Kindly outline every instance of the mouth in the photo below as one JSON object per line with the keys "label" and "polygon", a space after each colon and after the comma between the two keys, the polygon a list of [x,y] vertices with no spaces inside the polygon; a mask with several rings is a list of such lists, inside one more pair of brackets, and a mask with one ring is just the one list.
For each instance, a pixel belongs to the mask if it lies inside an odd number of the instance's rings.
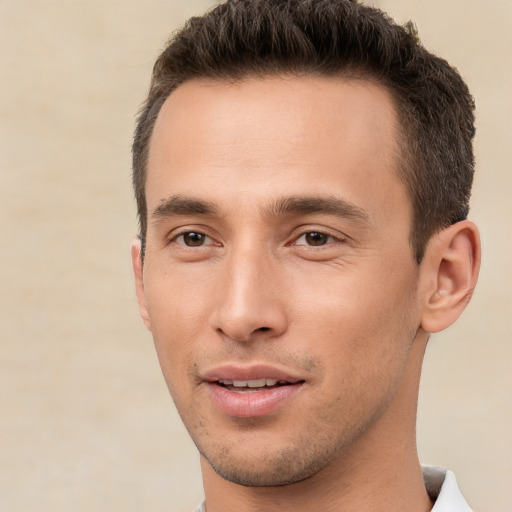
{"label": "mouth", "polygon": [[261,378],[263,379],[251,380],[242,380],[220,379],[213,383],[216,384],[230,391],[238,393],[251,393],[260,392],[281,387],[304,383],[304,380],[293,382],[268,378]]}
{"label": "mouth", "polygon": [[254,366],[250,368],[240,368],[230,366],[215,369],[203,376],[203,382],[208,390],[209,397],[216,410],[227,416],[241,418],[250,418],[259,417],[276,413],[292,402],[297,393],[303,388],[306,381],[298,377],[294,377],[282,371],[266,366]]}

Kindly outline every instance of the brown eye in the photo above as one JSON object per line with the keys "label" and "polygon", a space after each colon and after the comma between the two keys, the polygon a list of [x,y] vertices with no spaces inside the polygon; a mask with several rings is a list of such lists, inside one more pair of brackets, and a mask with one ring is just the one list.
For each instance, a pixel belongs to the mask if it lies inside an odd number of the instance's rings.
{"label": "brown eye", "polygon": [[191,231],[192,232],[188,232],[181,234],[178,238],[182,239],[184,245],[191,247],[198,247],[203,245],[208,237],[205,234]]}
{"label": "brown eye", "polygon": [[321,246],[325,245],[333,241],[333,236],[320,232],[312,231],[304,234],[297,240],[296,245]]}

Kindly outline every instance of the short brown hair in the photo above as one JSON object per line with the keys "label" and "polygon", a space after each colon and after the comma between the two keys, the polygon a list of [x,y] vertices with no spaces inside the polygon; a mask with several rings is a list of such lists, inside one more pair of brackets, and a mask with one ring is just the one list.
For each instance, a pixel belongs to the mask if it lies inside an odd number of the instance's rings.
{"label": "short brown hair", "polygon": [[159,112],[167,97],[181,84],[192,79],[236,80],[276,74],[315,75],[367,79],[382,85],[390,91],[395,101],[400,127],[399,141],[400,155],[397,172],[407,188],[413,207],[413,217],[410,239],[416,261],[421,262],[429,238],[440,229],[467,217],[474,170],[472,142],[474,134],[474,103],[467,87],[457,71],[444,60],[428,52],[421,44],[412,24],[398,25],[380,10],[359,4],[356,0],[227,0],[203,16],[190,19],[184,27],[174,35],[155,63],[149,94],[138,117],[133,146],[133,179],[143,246],[147,227],[147,208],[144,191],[150,138]]}

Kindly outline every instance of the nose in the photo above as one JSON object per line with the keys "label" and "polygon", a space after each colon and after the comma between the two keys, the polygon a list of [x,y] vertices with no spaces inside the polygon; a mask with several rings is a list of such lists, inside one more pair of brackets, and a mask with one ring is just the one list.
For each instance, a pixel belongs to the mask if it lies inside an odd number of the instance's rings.
{"label": "nose", "polygon": [[277,264],[270,255],[252,251],[236,251],[223,263],[223,270],[217,282],[216,299],[216,305],[213,315],[213,325],[217,332],[230,339],[241,342],[249,342],[262,338],[268,339],[280,336],[287,330],[288,323],[281,279],[280,272]]}

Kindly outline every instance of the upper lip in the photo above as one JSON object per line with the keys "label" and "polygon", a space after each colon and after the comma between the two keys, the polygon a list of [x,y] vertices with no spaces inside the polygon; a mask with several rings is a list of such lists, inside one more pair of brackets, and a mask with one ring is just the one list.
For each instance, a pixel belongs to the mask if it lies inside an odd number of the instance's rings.
{"label": "upper lip", "polygon": [[244,366],[233,364],[223,364],[207,370],[201,376],[202,380],[208,382],[216,382],[220,380],[230,380],[245,381],[265,379],[273,379],[279,381],[285,381],[293,384],[306,380],[296,374],[274,366],[263,364]]}

